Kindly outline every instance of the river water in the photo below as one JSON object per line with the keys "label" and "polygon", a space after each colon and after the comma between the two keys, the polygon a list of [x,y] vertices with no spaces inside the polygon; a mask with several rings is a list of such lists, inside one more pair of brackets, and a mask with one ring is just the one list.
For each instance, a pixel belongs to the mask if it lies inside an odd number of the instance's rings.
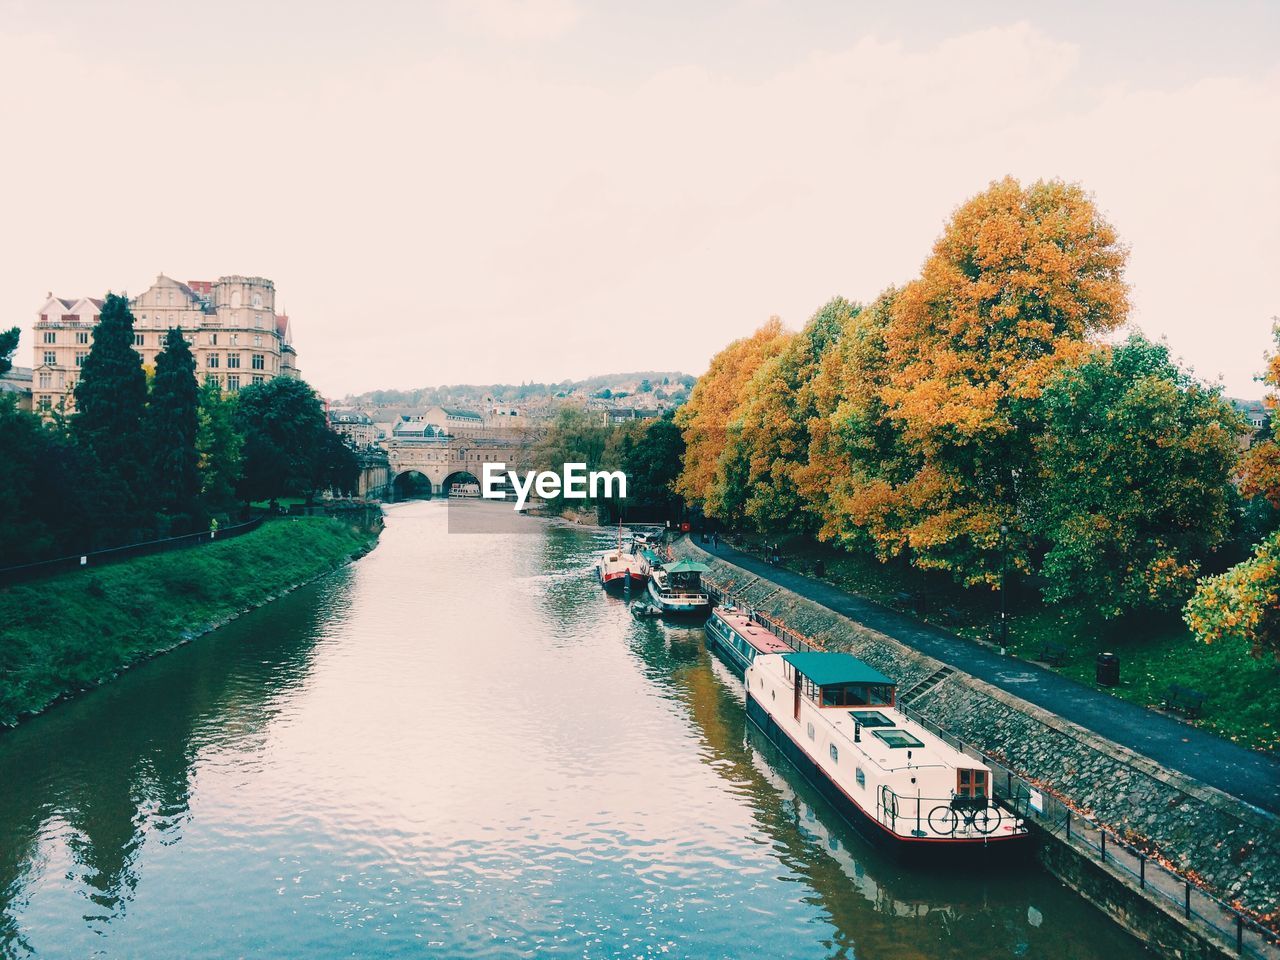
{"label": "river water", "polygon": [[380,545],[363,560],[0,737],[0,957],[220,958],[225,957],[782,957],[933,958],[1020,957],[1122,960],[1147,955],[1096,911],[1036,868],[931,870],[898,865],[864,843],[746,722],[739,681],[705,650],[701,629],[634,621],[621,599],[604,596],[589,573],[594,551],[607,546],[608,535],[531,520],[520,535],[449,535],[442,501],[392,507]]}

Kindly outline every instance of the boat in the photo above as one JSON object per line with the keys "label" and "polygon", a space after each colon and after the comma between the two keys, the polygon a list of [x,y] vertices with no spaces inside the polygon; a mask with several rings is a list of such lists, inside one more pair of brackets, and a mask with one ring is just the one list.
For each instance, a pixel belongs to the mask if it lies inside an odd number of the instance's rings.
{"label": "boat", "polygon": [[642,589],[649,578],[649,564],[629,548],[624,547],[620,527],[617,546],[601,555],[596,562],[596,572],[601,585],[607,589]]}
{"label": "boat", "polygon": [[699,616],[707,614],[711,608],[710,598],[701,584],[700,577],[710,568],[686,558],[672,563],[653,567],[649,576],[648,591],[650,602],[669,616]]}
{"label": "boat", "polygon": [[856,829],[897,852],[906,854],[1023,849],[1029,846],[1026,822],[994,801],[991,769],[952,747],[896,709],[896,683],[869,665],[847,653],[821,652],[758,653],[744,673],[748,716]]}
{"label": "boat", "polygon": [[743,674],[757,656],[764,654],[779,654],[791,652],[793,648],[775,634],[753,620],[748,613],[732,606],[718,607],[712,611],[705,628],[709,646],[718,651],[737,673]]}

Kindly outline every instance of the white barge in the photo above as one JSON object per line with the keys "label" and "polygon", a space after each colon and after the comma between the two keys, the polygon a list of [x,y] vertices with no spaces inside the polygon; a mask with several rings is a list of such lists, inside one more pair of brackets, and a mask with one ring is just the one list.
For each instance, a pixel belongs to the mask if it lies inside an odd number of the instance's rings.
{"label": "white barge", "polygon": [[853,825],[872,838],[905,853],[1022,848],[1028,836],[1025,823],[993,800],[991,769],[950,746],[896,710],[896,683],[858,659],[845,653],[810,652],[756,655],[744,671],[748,716]]}

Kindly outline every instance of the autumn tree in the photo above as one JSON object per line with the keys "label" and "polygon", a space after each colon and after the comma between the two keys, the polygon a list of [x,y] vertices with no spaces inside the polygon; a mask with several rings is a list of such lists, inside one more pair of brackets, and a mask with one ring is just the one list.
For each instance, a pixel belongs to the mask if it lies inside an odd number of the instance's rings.
{"label": "autumn tree", "polygon": [[791,336],[778,353],[762,362],[748,383],[737,427],[731,434],[724,461],[745,479],[722,495],[728,514],[741,514],[759,531],[781,533],[812,533],[820,526],[817,517],[807,509],[797,481],[808,464],[811,440],[810,424],[819,412],[814,380],[825,357],[837,348],[846,326],[862,307],[838,296],[823,306],[797,335]]}
{"label": "autumn tree", "polygon": [[1029,568],[1029,541],[1024,514],[1025,485],[1032,472],[1037,398],[1053,373],[1082,354],[1088,338],[1118,328],[1127,314],[1127,290],[1122,275],[1127,253],[1090,198],[1079,186],[1043,180],[1026,187],[1007,177],[960,207],[947,224],[919,278],[906,286],[895,300],[885,339],[890,373],[881,396],[907,450],[921,459],[918,471],[895,491],[904,513],[902,535],[919,567],[946,570],[966,584],[998,583],[1002,567],[1000,525],[1009,525],[1009,562],[1019,569]]}
{"label": "autumn tree", "polygon": [[746,481],[746,476],[730,476],[726,471],[725,453],[729,447],[729,432],[738,430],[748,385],[757,369],[784,348],[792,335],[783,330],[780,319],[773,317],[749,337],[733,341],[712,359],[708,370],[694,385],[688,401],[675,417],[687,444],[684,465],[675,490],[688,501],[701,504],[708,515],[724,519],[725,493],[735,485]]}
{"label": "autumn tree", "polygon": [[1041,569],[1048,601],[1086,600],[1108,618],[1139,609],[1171,610],[1181,606],[1192,590],[1201,561],[1222,544],[1230,529],[1231,480],[1242,422],[1219,392],[1196,382],[1170,360],[1168,348],[1135,334],[1119,347],[1098,349],[1082,362],[1064,368],[1051,378],[1040,399],[1044,431],[1036,440],[1038,479],[1028,526],[1049,544]]}
{"label": "autumn tree", "polygon": [[1219,575],[1201,580],[1183,613],[1187,624],[1199,639],[1205,643],[1236,641],[1247,643],[1256,659],[1269,654],[1280,661],[1280,531],[1276,531],[1257,546],[1254,556]]}
{"label": "autumn tree", "polygon": [[[1220,575],[1201,580],[1194,595],[1184,609],[1184,618],[1198,638],[1206,642],[1235,639],[1248,643],[1254,656],[1260,658],[1268,653],[1280,660],[1280,531],[1275,531],[1256,546],[1252,556]],[[1278,350],[1269,356],[1267,369],[1262,379],[1272,387],[1265,401],[1272,412],[1269,427],[1242,459],[1241,493],[1247,497],[1264,498],[1275,508],[1280,508],[1280,445],[1277,441],[1280,425],[1280,321],[1272,327]]]}
{"label": "autumn tree", "polygon": [[818,525],[817,536],[847,549],[871,553],[883,561],[901,555],[906,546],[906,525],[901,506],[901,487],[918,470],[919,460],[902,447],[896,423],[890,419],[882,394],[890,378],[886,336],[898,290],[890,288],[865,309],[850,312],[842,321],[843,328],[834,348],[824,352],[811,385],[814,415],[809,422],[810,443],[807,463],[796,472],[797,490]]}
{"label": "autumn tree", "polygon": [[1270,421],[1262,439],[1254,443],[1241,462],[1241,494],[1247,497],[1264,497],[1275,509],[1280,509],[1280,320],[1273,324],[1273,335],[1277,349],[1268,358],[1267,370],[1261,379],[1272,388],[1264,402],[1271,412]]}

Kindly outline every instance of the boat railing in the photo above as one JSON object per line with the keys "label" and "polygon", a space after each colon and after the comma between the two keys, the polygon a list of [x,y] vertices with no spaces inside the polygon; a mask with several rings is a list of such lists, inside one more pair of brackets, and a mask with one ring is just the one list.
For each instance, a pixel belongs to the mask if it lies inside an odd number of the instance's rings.
{"label": "boat railing", "polygon": [[896,833],[920,838],[931,837],[995,838],[1005,833],[1026,833],[1026,826],[1014,812],[984,796],[969,797],[953,794],[948,797],[926,797],[922,795],[899,794],[886,784],[881,787],[877,797],[877,818]]}
{"label": "boat railing", "polygon": [[731,606],[746,614],[751,622],[768,630],[797,652],[821,651],[823,647],[809,638],[804,637],[791,630],[773,618],[755,609],[747,602],[722,589],[712,581],[704,577],[703,586],[717,606]]}

